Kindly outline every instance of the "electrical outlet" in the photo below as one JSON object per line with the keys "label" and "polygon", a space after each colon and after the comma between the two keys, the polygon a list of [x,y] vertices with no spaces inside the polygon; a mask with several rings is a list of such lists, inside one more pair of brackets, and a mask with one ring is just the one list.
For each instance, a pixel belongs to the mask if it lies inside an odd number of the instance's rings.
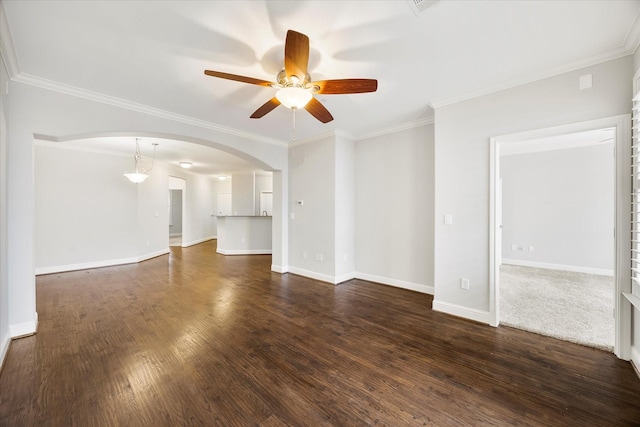
{"label": "electrical outlet", "polygon": [[529,246],[529,252],[534,252],[534,247],[533,246]]}
{"label": "electrical outlet", "polygon": [[470,282],[468,278],[461,278],[460,281],[460,285],[461,289],[468,290],[469,290]]}
{"label": "electrical outlet", "polygon": [[304,251],[302,253],[302,259],[307,259],[307,253],[308,252]]}
{"label": "electrical outlet", "polygon": [[517,245],[516,244],[512,244],[511,246],[511,250],[514,251],[518,250],[517,249]]}

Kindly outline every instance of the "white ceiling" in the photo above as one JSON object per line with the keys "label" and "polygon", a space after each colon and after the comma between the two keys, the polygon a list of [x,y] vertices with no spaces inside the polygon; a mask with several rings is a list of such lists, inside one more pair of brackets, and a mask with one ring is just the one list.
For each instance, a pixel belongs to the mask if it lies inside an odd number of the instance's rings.
{"label": "white ceiling", "polygon": [[281,106],[261,119],[249,119],[252,112],[274,95],[275,89],[208,77],[202,73],[207,68],[271,81],[282,66],[284,37],[289,28],[310,36],[310,72],[313,79],[340,78],[377,78],[380,86],[376,93],[349,95],[318,96],[336,119],[324,125],[302,110],[296,114],[296,136],[299,140],[338,129],[357,138],[398,126],[428,121],[433,117],[432,105],[473,96],[632,53],[638,45],[640,1],[589,0],[551,1],[468,1],[444,0],[416,15],[406,1],[60,1],[31,1],[3,0],[17,64],[12,65],[23,79],[69,86],[284,142],[291,139],[292,112]]}

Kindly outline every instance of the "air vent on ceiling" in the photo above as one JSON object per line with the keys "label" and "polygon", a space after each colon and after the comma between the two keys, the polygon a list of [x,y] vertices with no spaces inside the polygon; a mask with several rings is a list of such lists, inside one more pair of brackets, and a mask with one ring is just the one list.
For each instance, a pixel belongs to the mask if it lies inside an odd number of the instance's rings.
{"label": "air vent on ceiling", "polygon": [[405,0],[409,5],[411,9],[416,15],[435,5],[442,0]]}

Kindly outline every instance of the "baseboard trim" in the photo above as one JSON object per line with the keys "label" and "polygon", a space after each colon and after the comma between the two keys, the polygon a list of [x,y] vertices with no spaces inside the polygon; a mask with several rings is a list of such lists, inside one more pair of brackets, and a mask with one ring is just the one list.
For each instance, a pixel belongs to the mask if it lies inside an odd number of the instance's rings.
{"label": "baseboard trim", "polygon": [[356,278],[356,274],[355,272],[351,272],[349,273],[343,274],[339,276],[335,276],[334,279],[334,284],[339,284]]}
{"label": "baseboard trim", "polygon": [[369,281],[386,285],[405,289],[427,294],[432,295],[434,294],[434,287],[432,286],[424,285],[412,282],[404,281],[396,279],[365,273],[360,272],[356,272],[354,278]]}
{"label": "baseboard trim", "polygon": [[215,240],[217,239],[217,236],[210,236],[192,241],[185,243],[183,242],[181,246],[184,248],[185,247],[187,247],[206,242],[206,241]]}
{"label": "baseboard trim", "polygon": [[287,266],[283,266],[272,264],[271,267],[271,271],[282,274],[290,272],[289,271],[289,267]]}
{"label": "baseboard trim", "polygon": [[640,379],[640,352],[636,346],[632,346],[631,349],[631,354],[630,363],[631,363],[634,370],[639,379]]}
{"label": "baseboard trim", "polygon": [[272,249],[255,249],[249,250],[241,249],[233,250],[217,249],[216,252],[223,255],[268,255],[272,254]]}
{"label": "baseboard trim", "polygon": [[294,274],[305,277],[324,282],[327,282],[333,284],[337,284],[336,279],[334,276],[327,275],[291,266],[289,266],[289,271],[287,272]]}
{"label": "baseboard trim", "polygon": [[51,274],[56,273],[88,269],[130,264],[139,262],[138,257],[131,257],[129,258],[115,259],[82,263],[65,265],[46,267],[36,268],[35,273],[37,275]]}
{"label": "baseboard trim", "polygon": [[9,332],[12,339],[20,338],[23,337],[33,335],[37,332],[38,322],[38,316],[36,311],[35,315],[35,319],[32,321],[19,324],[11,325],[9,327]]}
{"label": "baseboard trim", "polygon": [[41,275],[50,274],[73,271],[114,266],[137,263],[171,253],[169,249],[164,249],[159,251],[154,252],[135,257],[107,260],[97,261],[82,263],[56,266],[36,268],[35,271],[35,275]]}
{"label": "baseboard trim", "polygon": [[522,260],[504,259],[503,258],[502,263],[512,265],[530,267],[554,270],[566,271],[599,275],[609,276],[614,277],[614,269],[602,269],[578,266],[563,265]]}
{"label": "baseboard trim", "polygon": [[4,367],[4,362],[10,346],[12,340],[8,330],[7,333],[3,336],[1,341],[0,344],[0,373],[2,370],[3,365]]}
{"label": "baseboard trim", "polygon": [[170,253],[170,249],[166,249],[152,253],[146,254],[138,257],[137,262],[140,262],[148,260],[160,256],[165,255]]}
{"label": "baseboard trim", "polygon": [[492,324],[492,318],[490,312],[470,308],[440,301],[434,299],[432,307],[433,310],[474,321],[490,325]]}

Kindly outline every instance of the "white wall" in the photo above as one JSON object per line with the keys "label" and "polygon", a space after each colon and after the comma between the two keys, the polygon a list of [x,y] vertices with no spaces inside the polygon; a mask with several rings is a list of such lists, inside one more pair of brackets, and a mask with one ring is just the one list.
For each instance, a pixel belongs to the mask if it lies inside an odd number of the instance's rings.
{"label": "white wall", "polygon": [[123,176],[131,167],[131,159],[100,154],[52,147],[52,143],[41,143],[35,146],[35,264],[37,269],[48,271],[49,268],[111,260],[138,258],[138,187]]}
{"label": "white wall", "polygon": [[216,237],[216,225],[217,189],[215,180],[211,177],[199,175],[184,175],[187,183],[185,200],[186,206],[185,214],[187,218],[186,223],[186,229],[183,229],[182,246],[188,246],[202,242]]}
{"label": "white wall", "polygon": [[[489,243],[489,137],[497,136],[629,113],[631,108],[631,83],[633,72],[633,57],[622,58],[452,105],[436,106],[435,113],[435,246],[434,266],[435,286],[434,309],[475,319],[486,323],[490,323]],[[593,75],[593,88],[579,91],[578,77],[589,73]],[[470,290],[461,290],[460,277],[470,278]],[[442,219],[445,214],[453,214],[453,225],[444,225]]]}
{"label": "white wall", "polygon": [[[335,214],[336,162],[335,137],[332,135],[291,148],[289,162],[289,195],[290,203],[289,210],[295,217],[289,221],[289,271],[325,281],[334,282],[335,278]],[[300,200],[303,204],[297,204]]]}
{"label": "white wall", "polygon": [[423,126],[355,142],[355,219],[356,264],[357,276],[380,282],[433,294],[433,248],[434,170],[434,125]]}
{"label": "white wall", "polygon": [[335,191],[334,195],[335,201],[335,238],[335,261],[335,282],[339,283],[355,277],[355,202],[356,191],[355,186],[355,145],[352,140],[336,135],[335,148]]}
{"label": "white wall", "polygon": [[[564,268],[568,270],[613,275],[614,265],[614,165],[613,142],[600,145],[533,153],[503,156],[500,163],[503,186],[503,245],[502,250],[503,262],[550,268]],[[520,249],[512,250],[514,243]]]}
{"label": "white wall", "polygon": [[246,172],[242,173],[234,173],[232,176],[232,209],[233,215],[255,215],[255,174],[252,172]]}
{"label": "white wall", "polygon": [[255,215],[262,215],[262,212],[260,210],[260,196],[261,192],[273,192],[273,178],[271,173],[256,173],[255,176]]}
{"label": "white wall", "polygon": [[[10,342],[9,303],[8,266],[7,262],[8,258],[7,247],[8,240],[7,217],[8,210],[7,189],[7,133],[6,124],[7,94],[1,88],[5,88],[8,81],[8,75],[2,55],[0,58],[0,369],[4,360]],[[2,12],[0,12],[0,19],[2,19]]]}

